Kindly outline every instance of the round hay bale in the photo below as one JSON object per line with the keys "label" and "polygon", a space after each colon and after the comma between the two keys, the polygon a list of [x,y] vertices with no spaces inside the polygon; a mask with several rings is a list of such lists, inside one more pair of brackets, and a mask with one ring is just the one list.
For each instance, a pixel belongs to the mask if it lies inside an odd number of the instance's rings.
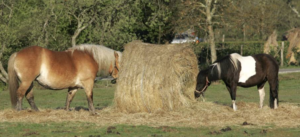
{"label": "round hay bale", "polygon": [[196,101],[194,96],[194,92],[196,84],[196,79],[198,72],[197,58],[191,47],[187,44],[177,44],[157,45],[149,44],[138,41],[134,41],[124,46],[124,50],[122,58],[121,67],[119,74],[117,87],[114,100],[117,108],[122,111],[131,113],[136,112],[148,112],[165,111],[177,109],[181,107],[189,107],[191,103]]}

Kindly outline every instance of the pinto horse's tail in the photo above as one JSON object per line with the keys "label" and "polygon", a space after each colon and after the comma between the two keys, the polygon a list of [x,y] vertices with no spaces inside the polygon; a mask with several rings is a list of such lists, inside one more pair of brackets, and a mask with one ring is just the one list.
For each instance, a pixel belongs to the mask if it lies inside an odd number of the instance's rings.
{"label": "pinto horse's tail", "polygon": [[12,106],[14,108],[16,107],[17,101],[17,91],[19,87],[18,77],[17,76],[16,72],[14,68],[15,56],[16,58],[17,53],[13,53],[10,57],[8,63],[8,78],[9,78],[8,80],[10,95]]}

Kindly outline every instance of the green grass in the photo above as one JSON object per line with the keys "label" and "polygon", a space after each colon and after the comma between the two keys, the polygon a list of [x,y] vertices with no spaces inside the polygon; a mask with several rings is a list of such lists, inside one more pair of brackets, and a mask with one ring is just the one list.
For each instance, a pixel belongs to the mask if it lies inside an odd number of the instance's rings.
{"label": "green grass", "polygon": [[88,137],[118,136],[127,137],[187,137],[196,137],[203,136],[201,137],[218,136],[218,137],[225,136],[251,136],[255,137],[268,136],[278,136],[276,137],[285,136],[285,137],[292,136],[297,136],[300,132],[300,128],[291,128],[287,129],[279,128],[275,129],[271,127],[255,128],[248,128],[231,126],[227,126],[222,128],[210,127],[191,128],[183,127],[167,127],[169,126],[157,127],[139,126],[123,125],[100,127],[94,124],[90,123],[75,122],[53,123],[11,123],[8,122],[4,123],[0,123],[0,136],[28,136],[32,137],[49,136],[64,136],[73,137],[77,136]]}
{"label": "green grass", "polygon": [[[300,88],[300,73],[291,73],[289,74],[280,74],[279,77],[279,103],[282,102],[295,103],[300,105],[300,98],[299,100],[300,94],[299,90]],[[231,100],[230,95],[226,87],[221,80],[218,82],[213,84],[209,87],[205,93],[205,95],[206,101],[210,101],[221,104],[227,105],[231,105]],[[257,88],[258,87],[254,87],[246,88],[238,87],[236,95],[236,100],[237,102],[241,101],[246,102],[259,102],[259,94]],[[266,92],[265,98],[264,105],[268,105],[270,91],[269,90],[269,85],[267,82],[265,85],[265,94]]]}
{"label": "green grass", "polygon": [[[282,128],[270,126],[265,127],[229,125],[230,129],[226,126],[222,127],[200,127],[196,128],[186,127],[170,127],[167,125],[163,127],[154,127],[143,125],[136,126],[132,125],[116,125],[98,126],[94,123],[84,122],[49,122],[33,123],[11,122],[2,122],[0,125],[0,136],[27,136],[31,137],[40,136],[68,136],[77,137],[82,136],[91,137],[106,136],[151,137],[157,137],[180,136],[182,137],[215,136],[219,137],[224,136],[258,136],[256,137],[265,136],[300,136],[300,128]],[[279,97],[280,103],[294,103],[300,105],[299,93],[300,85],[300,73],[293,73],[289,74],[284,74],[280,75]],[[36,105],[42,109],[55,109],[64,107],[66,98],[67,90],[46,90],[38,88],[34,90]],[[98,82],[94,91],[94,106],[98,109],[113,105],[113,101],[115,86],[104,82]],[[211,85],[205,93],[206,101],[215,102],[215,103],[230,106],[231,104],[231,99],[225,85],[221,82]],[[241,101],[246,102],[254,102],[258,104],[259,96],[256,86],[251,88],[238,88],[237,95],[237,102]],[[77,93],[71,105],[71,108],[79,107],[88,108],[86,97],[84,92],[81,88]],[[0,92],[0,110],[11,108],[9,97],[9,93],[5,91]],[[268,98],[269,94],[268,83],[266,83],[265,91],[266,91],[265,105],[268,105]],[[25,98],[23,101],[23,108],[30,108]]]}

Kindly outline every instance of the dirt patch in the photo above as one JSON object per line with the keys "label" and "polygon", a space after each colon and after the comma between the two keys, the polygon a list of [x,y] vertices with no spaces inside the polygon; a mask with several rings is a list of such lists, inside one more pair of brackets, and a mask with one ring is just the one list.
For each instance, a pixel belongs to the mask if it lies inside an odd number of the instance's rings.
{"label": "dirt patch", "polygon": [[70,133],[70,131],[52,131],[52,133]]}
{"label": "dirt patch", "polygon": [[255,124],[249,123],[246,121],[241,124],[244,126],[249,125],[253,125]]}
{"label": "dirt patch", "polygon": [[[94,123],[99,126],[112,126],[121,124],[136,125],[144,125],[158,127],[167,132],[177,132],[171,128],[165,126],[195,127],[208,126],[223,127],[228,125],[245,126],[255,125],[256,126],[271,126],[269,125],[280,127],[296,127],[300,125],[300,108],[297,104],[281,103],[278,109],[274,110],[266,106],[261,109],[259,108],[257,103],[249,103],[241,102],[237,103],[238,109],[237,111],[233,111],[231,107],[217,104],[210,102],[196,102],[189,108],[185,108],[175,111],[163,111],[163,110],[152,113],[140,112],[142,113],[123,113],[111,107],[95,111],[99,114],[93,116],[86,110],[81,109],[78,111],[75,110],[71,111],[48,109],[42,109],[38,112],[27,110],[23,110],[18,112],[10,109],[0,111],[0,122],[25,122],[33,123],[56,122],[87,122]],[[115,133],[115,129],[108,129],[107,132]]]}
{"label": "dirt patch", "polygon": [[177,130],[172,128],[168,126],[161,126],[157,128],[160,129],[164,132],[169,132],[178,133],[178,131]]}
{"label": "dirt patch", "polygon": [[39,135],[39,133],[37,132],[28,132],[22,135],[25,136],[30,136],[35,135]]}
{"label": "dirt patch", "polygon": [[107,129],[106,134],[116,134],[120,135],[120,134],[117,130],[116,132],[116,127],[112,126],[109,126]]}
{"label": "dirt patch", "polygon": [[227,132],[232,130],[231,127],[227,126],[226,128],[222,128],[221,130],[217,131],[212,131],[208,134],[213,135],[218,135],[224,133],[222,132]]}

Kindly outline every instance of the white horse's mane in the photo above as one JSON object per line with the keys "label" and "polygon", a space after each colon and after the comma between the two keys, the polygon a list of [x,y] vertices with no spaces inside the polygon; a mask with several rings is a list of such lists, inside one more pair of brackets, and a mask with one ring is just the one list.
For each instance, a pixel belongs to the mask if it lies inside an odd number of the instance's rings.
{"label": "white horse's mane", "polygon": [[121,62],[122,54],[120,51],[116,51],[107,47],[106,47],[102,45],[86,44],[82,44],[74,47],[69,48],[68,51],[72,51],[73,52],[75,50],[85,51],[89,53],[93,56],[95,60],[98,64],[99,65],[99,69],[98,72],[99,72],[103,75],[107,76],[109,74],[107,73],[109,69],[111,64],[114,66],[115,64],[115,59],[114,52],[118,53],[119,57],[119,62]]}

